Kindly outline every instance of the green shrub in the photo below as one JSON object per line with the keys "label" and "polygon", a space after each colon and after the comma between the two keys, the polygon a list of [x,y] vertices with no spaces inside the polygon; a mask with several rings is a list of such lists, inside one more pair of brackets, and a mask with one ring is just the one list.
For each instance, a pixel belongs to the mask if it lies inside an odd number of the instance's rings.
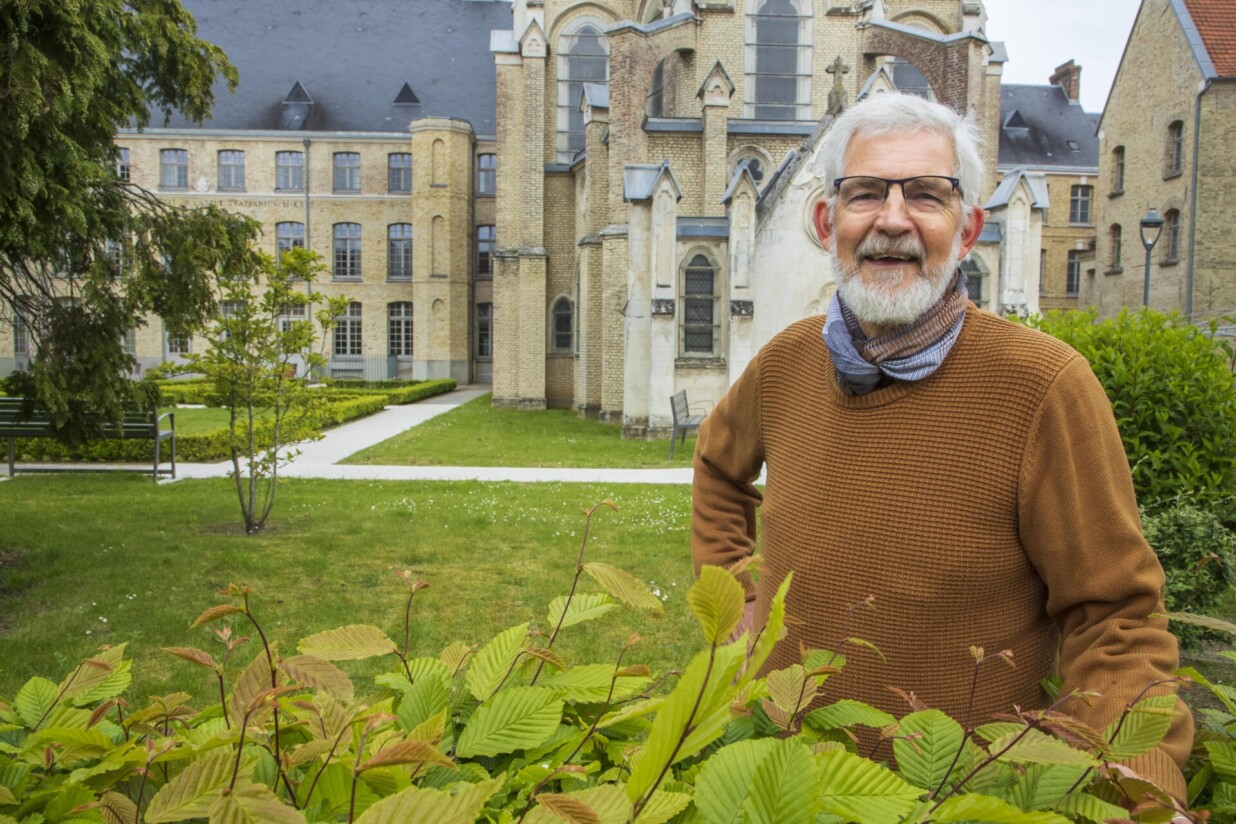
{"label": "green shrub", "polygon": [[387,405],[387,398],[383,395],[365,395],[358,397],[346,397],[339,399],[327,396],[325,403],[319,413],[318,422],[319,426],[333,426],[380,411]]}
{"label": "green shrub", "polygon": [[[1142,525],[1147,540],[1159,556],[1166,575],[1165,605],[1170,612],[1207,613],[1218,604],[1221,598],[1236,581],[1236,533],[1225,527],[1217,515],[1189,504],[1178,504],[1151,514],[1143,510]],[[1184,648],[1195,648],[1203,640],[1216,638],[1200,627],[1172,622],[1171,627]]]}
{"label": "green shrub", "polygon": [[1215,506],[1228,526],[1236,525],[1236,509],[1231,498],[1236,486],[1236,377],[1230,367],[1226,350],[1178,314],[1167,315],[1150,310],[1126,311],[1113,318],[1098,322],[1095,312],[1051,312],[1028,323],[1074,347],[1088,360],[1111,401],[1129,461],[1139,502],[1152,511],[1188,494],[1200,507]]}

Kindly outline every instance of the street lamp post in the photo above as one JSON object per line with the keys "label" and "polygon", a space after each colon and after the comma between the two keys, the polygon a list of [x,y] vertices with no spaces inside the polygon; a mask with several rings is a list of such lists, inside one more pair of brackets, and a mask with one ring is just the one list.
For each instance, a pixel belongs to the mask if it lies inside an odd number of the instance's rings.
{"label": "street lamp post", "polygon": [[1148,306],[1150,289],[1151,253],[1159,238],[1165,221],[1152,206],[1140,222],[1140,238],[1145,250],[1144,285],[1143,290],[1143,308]]}

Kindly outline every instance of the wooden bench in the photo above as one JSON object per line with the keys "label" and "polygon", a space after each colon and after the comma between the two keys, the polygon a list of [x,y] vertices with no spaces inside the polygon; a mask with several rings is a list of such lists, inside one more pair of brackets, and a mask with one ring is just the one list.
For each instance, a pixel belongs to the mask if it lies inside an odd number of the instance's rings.
{"label": "wooden bench", "polygon": [[691,413],[691,406],[688,401],[686,391],[684,390],[674,394],[671,398],[671,405],[673,424],[669,455],[670,460],[674,457],[675,447],[681,432],[681,439],[684,444],[688,430],[698,429],[705,417],[705,413]]}
{"label": "wooden bench", "polygon": [[[156,407],[148,410],[126,409],[119,426],[109,420],[100,425],[100,435],[106,438],[154,440],[153,460],[151,470],[153,479],[165,474],[175,478],[175,435],[174,412],[159,415]],[[0,397],[0,436],[8,439],[8,462],[9,478],[17,471],[15,456],[15,438],[53,437],[55,431],[49,414],[38,406],[27,411],[25,398]],[[164,440],[168,440],[170,456],[170,469],[161,468],[161,447]],[[168,422],[168,429],[161,428],[165,418]]]}

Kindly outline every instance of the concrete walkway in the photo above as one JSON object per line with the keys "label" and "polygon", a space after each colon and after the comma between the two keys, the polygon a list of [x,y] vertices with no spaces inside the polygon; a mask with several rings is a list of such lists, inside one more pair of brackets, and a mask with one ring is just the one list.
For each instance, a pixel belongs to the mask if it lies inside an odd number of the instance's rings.
{"label": "concrete walkway", "polygon": [[[657,469],[599,469],[342,465],[340,461],[361,450],[381,442],[491,391],[489,386],[471,385],[412,404],[388,407],[383,411],[326,431],[320,440],[301,445],[301,455],[280,470],[282,477],[363,480],[405,480],[553,482],[594,483],[690,484],[694,472],[689,468]],[[230,461],[214,464],[177,463],[177,479],[225,477],[231,467]]]}

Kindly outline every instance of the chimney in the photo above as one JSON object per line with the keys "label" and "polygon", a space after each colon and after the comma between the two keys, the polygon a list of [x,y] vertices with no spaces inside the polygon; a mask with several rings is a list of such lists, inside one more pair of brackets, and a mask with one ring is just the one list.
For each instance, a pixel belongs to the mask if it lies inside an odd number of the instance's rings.
{"label": "chimney", "polygon": [[1065,92],[1070,101],[1078,101],[1080,93],[1080,80],[1081,68],[1072,59],[1057,67],[1049,79],[1049,83],[1053,85],[1059,85]]}

